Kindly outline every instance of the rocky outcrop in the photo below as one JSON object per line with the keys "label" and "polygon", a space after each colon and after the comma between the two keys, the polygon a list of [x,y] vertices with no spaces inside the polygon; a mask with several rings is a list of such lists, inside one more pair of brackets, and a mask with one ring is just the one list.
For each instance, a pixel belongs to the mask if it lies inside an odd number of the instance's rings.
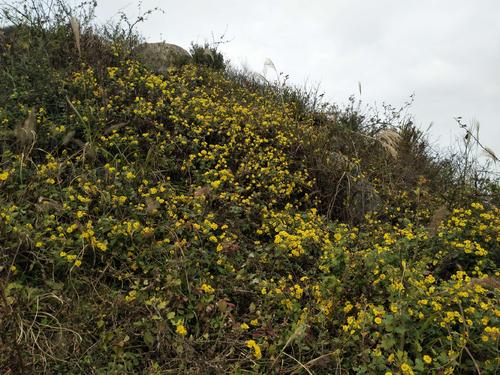
{"label": "rocky outcrop", "polygon": [[188,51],[179,46],[172,44],[161,42],[157,43],[144,43],[135,48],[134,52],[139,60],[148,68],[158,73],[166,74],[168,68],[172,66],[179,66],[191,61],[191,56]]}
{"label": "rocky outcrop", "polygon": [[382,200],[373,185],[366,179],[362,178],[353,185],[351,193],[351,200],[350,209],[352,218],[356,220],[362,220],[367,213],[380,210],[382,206]]}

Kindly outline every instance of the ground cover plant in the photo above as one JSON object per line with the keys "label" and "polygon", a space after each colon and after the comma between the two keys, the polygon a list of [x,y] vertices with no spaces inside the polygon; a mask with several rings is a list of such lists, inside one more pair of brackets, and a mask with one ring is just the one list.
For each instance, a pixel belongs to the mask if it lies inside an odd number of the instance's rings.
{"label": "ground cover plant", "polygon": [[[309,374],[493,374],[499,371],[500,311],[498,307],[500,218],[497,181],[453,159],[433,154],[423,135],[400,110],[385,106],[386,113],[362,112],[353,100],[346,106],[318,106],[308,93],[232,69],[216,50],[203,55],[203,47],[192,47],[200,59],[171,69],[164,76],[148,70],[134,58],[132,47],[140,40],[129,28],[98,29],[90,25],[94,3],[73,10],[63,2],[21,2],[35,7],[5,7],[3,17],[15,24],[1,39],[0,144],[0,367],[2,373],[78,373]],[[209,56],[217,56],[217,65],[210,64]]]}

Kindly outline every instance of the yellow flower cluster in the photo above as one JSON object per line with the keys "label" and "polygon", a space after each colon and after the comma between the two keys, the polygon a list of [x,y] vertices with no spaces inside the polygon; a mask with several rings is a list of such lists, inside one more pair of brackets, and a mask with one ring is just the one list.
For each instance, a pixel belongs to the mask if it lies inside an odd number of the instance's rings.
{"label": "yellow flower cluster", "polygon": [[261,359],[262,357],[261,349],[259,345],[254,341],[256,340],[249,340],[246,342],[246,346],[254,351],[253,353],[256,359]]}

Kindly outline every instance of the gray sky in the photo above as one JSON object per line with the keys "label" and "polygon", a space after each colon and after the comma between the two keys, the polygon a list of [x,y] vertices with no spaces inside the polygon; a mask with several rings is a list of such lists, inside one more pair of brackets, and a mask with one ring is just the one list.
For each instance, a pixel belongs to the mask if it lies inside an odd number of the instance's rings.
{"label": "gray sky", "polygon": [[[432,140],[444,147],[454,143],[455,138],[463,133],[452,118],[460,115],[467,121],[475,119],[481,123],[480,138],[485,145],[500,155],[500,1],[496,0],[364,0],[256,0],[252,1],[232,0],[163,0],[143,0],[142,11],[158,6],[164,10],[165,14],[156,13],[138,28],[149,42],[164,40],[188,49],[191,42],[202,43],[224,35],[229,42],[219,48],[234,65],[245,65],[258,72],[262,72],[265,59],[271,59],[279,71],[289,74],[291,82],[302,86],[306,81],[311,86],[318,84],[329,101],[341,104],[352,94],[358,95],[358,81],[362,87],[361,99],[368,104],[387,102],[397,107],[407,100],[410,94],[415,93],[415,102],[410,110],[419,126],[426,129],[432,121]],[[122,10],[133,18],[139,13],[137,1],[101,0],[98,9],[98,21],[105,22]]]}

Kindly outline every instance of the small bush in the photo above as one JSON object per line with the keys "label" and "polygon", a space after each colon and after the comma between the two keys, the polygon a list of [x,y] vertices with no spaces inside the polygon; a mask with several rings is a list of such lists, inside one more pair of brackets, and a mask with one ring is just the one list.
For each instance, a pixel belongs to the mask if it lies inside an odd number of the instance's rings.
{"label": "small bush", "polygon": [[190,51],[192,58],[193,63],[198,65],[207,67],[216,70],[224,70],[226,66],[223,55],[218,51],[217,47],[210,46],[210,44],[206,43],[204,45],[194,44],[194,42],[191,46]]}

